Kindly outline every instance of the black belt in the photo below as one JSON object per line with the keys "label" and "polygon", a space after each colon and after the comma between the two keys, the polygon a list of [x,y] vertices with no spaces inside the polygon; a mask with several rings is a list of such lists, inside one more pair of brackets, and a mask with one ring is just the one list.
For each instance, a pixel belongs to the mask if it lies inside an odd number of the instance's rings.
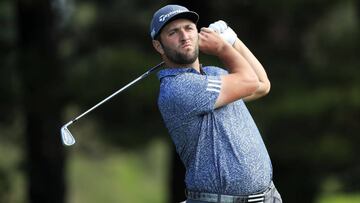
{"label": "black belt", "polygon": [[191,191],[186,190],[186,195],[188,199],[196,200],[201,201],[208,202],[212,202],[217,203],[215,202],[222,203],[264,203],[265,199],[269,195],[271,190],[274,189],[273,182],[270,187],[263,192],[251,195],[242,195],[238,196],[226,195],[210,193],[199,192]]}

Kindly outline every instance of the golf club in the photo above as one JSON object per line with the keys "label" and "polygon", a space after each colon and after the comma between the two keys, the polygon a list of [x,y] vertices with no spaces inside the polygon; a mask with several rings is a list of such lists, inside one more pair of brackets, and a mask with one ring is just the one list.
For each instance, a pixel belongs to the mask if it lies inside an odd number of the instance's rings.
{"label": "golf club", "polygon": [[68,129],[68,126],[74,123],[87,114],[110,99],[127,88],[131,86],[140,80],[145,78],[146,77],[151,73],[160,67],[165,63],[163,62],[162,62],[157,65],[153,67],[149,70],[134,80],[115,92],[89,109],[74,119],[65,124],[61,129],[61,136],[63,144],[67,146],[71,146],[71,145],[75,144],[75,139],[71,133]]}

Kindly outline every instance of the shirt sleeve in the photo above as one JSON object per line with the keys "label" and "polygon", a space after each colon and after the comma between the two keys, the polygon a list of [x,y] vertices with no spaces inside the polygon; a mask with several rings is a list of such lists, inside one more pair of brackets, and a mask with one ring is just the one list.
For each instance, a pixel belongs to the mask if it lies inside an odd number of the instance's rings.
{"label": "shirt sleeve", "polygon": [[178,88],[173,88],[172,99],[177,108],[177,111],[183,115],[189,115],[196,116],[194,115],[204,114],[214,110],[215,104],[220,92],[221,88],[221,81],[220,76],[214,76],[202,75],[190,73],[187,73],[176,76],[175,83]]}

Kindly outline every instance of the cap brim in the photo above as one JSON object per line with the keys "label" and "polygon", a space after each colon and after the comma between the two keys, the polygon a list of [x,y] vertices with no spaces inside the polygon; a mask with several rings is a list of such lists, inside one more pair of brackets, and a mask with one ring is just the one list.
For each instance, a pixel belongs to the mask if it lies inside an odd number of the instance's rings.
{"label": "cap brim", "polygon": [[187,11],[185,12],[179,13],[176,15],[170,18],[163,24],[161,28],[158,32],[157,35],[154,36],[154,40],[159,35],[164,27],[171,22],[178,19],[186,19],[190,20],[196,24],[198,24],[197,23],[199,19],[199,15],[196,13],[192,11]]}
{"label": "cap brim", "polygon": [[198,22],[199,18],[198,14],[194,12],[190,11],[185,11],[187,12],[183,12],[176,15],[167,20],[167,21],[164,25],[163,27],[167,24],[177,19],[188,19],[192,21],[196,24]]}

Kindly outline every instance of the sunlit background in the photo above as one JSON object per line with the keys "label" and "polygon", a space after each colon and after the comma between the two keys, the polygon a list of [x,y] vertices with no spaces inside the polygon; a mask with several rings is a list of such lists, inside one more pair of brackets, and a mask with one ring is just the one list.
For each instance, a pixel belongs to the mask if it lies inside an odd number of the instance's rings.
{"label": "sunlit background", "polygon": [[[214,1],[98,0],[1,0],[0,5],[0,201],[5,203],[42,202],[96,203],[103,202],[140,203],[160,203],[180,201],[183,196],[182,173],[181,163],[174,161],[174,148],[163,124],[156,105],[159,82],[154,74],[117,96],[69,127],[78,142],[72,147],[63,147],[60,138],[60,127],[161,61],[152,47],[149,32],[149,25],[153,12],[169,2],[184,5],[200,14],[199,28],[220,19],[225,20],[263,64],[272,83],[271,93],[263,99],[249,103],[249,107],[268,148],[274,166],[274,181],[286,203],[360,203],[360,56],[360,2],[355,0],[314,0],[270,1],[230,0]],[[221,65],[217,59],[201,54],[200,59],[203,64]]]}

